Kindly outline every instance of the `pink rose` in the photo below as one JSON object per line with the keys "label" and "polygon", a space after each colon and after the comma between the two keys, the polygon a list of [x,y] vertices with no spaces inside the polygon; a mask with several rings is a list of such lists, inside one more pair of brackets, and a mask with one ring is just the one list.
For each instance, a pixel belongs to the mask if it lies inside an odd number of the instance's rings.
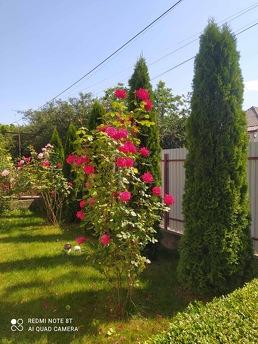
{"label": "pink rose", "polygon": [[157,197],[161,196],[161,188],[158,186],[154,186],[152,189],[152,194],[155,196],[159,196]]}
{"label": "pink rose", "polygon": [[79,236],[81,237],[77,237],[75,240],[78,245],[80,245],[87,241],[89,239],[84,236]]}
{"label": "pink rose", "polygon": [[172,195],[168,194],[165,194],[164,197],[164,203],[169,206],[170,205],[174,204],[175,203],[175,199]]}
{"label": "pink rose", "polygon": [[145,147],[143,147],[139,149],[140,154],[144,157],[148,157],[150,155],[150,151]]}
{"label": "pink rose", "polygon": [[147,100],[144,100],[145,105],[144,106],[145,110],[148,112],[152,110],[153,106],[153,104],[151,100],[149,99],[145,99]]}
{"label": "pink rose", "polygon": [[131,192],[127,191],[122,191],[124,192],[119,192],[118,195],[118,199],[122,202],[126,202],[130,201],[131,197]]}
{"label": "pink rose", "polygon": [[109,234],[105,233],[100,237],[100,243],[104,246],[110,245],[109,244],[111,240]]}
{"label": "pink rose", "polygon": [[127,93],[125,89],[118,89],[116,90],[115,90],[114,94],[116,98],[121,99],[125,99],[127,97]]}
{"label": "pink rose", "polygon": [[81,220],[84,220],[85,216],[84,212],[81,210],[80,210],[76,212],[76,217]]}
{"label": "pink rose", "polygon": [[95,167],[91,165],[88,165],[83,168],[84,172],[88,175],[93,174],[95,171]]}
{"label": "pink rose", "polygon": [[80,208],[85,208],[87,202],[85,201],[87,200],[82,199],[79,204],[80,204]]}
{"label": "pink rose", "polygon": [[145,172],[141,177],[142,180],[146,183],[151,183],[155,180],[154,179],[151,173],[149,172]]}
{"label": "pink rose", "polygon": [[136,147],[131,141],[128,141],[123,144],[123,145],[118,148],[118,150],[124,153],[130,153],[135,154],[137,152],[137,148]]}
{"label": "pink rose", "polygon": [[139,89],[135,91],[135,94],[136,98],[137,98],[142,101],[150,100],[149,99],[149,94],[148,90],[147,90],[143,88],[139,88]]}

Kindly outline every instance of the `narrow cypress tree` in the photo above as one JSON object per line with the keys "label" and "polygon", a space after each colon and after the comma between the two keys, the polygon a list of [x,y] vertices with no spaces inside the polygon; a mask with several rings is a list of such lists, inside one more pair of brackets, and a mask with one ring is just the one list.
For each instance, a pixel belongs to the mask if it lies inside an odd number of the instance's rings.
{"label": "narrow cypress tree", "polygon": [[57,157],[59,161],[59,162],[63,163],[64,159],[64,150],[62,142],[59,134],[56,128],[54,128],[52,136],[50,142],[54,147]]}
{"label": "narrow cypress tree", "polygon": [[65,158],[63,168],[64,175],[68,180],[73,179],[72,173],[71,170],[71,165],[69,164],[67,164],[66,160],[67,156],[75,151],[75,143],[74,143],[76,139],[76,128],[73,123],[70,123],[66,134],[66,139],[64,151],[65,154]]}
{"label": "narrow cypress tree", "polygon": [[208,25],[200,39],[200,49],[195,61],[195,73],[193,81],[193,93],[191,101],[192,112],[188,122],[187,134],[188,138],[187,146],[188,152],[186,163],[186,178],[183,205],[185,220],[185,229],[180,250],[180,259],[178,269],[178,276],[183,285],[199,292],[220,293],[226,292],[242,284],[251,271],[252,251],[250,235],[250,221],[247,190],[247,138],[245,114],[242,110],[243,92],[243,82],[239,62],[239,55],[236,49],[236,42],[228,27],[220,28],[212,21]]}
{"label": "narrow cypress tree", "polygon": [[[156,124],[149,127],[145,127],[141,128],[141,132],[139,134],[139,138],[141,141],[141,146],[145,146],[149,149],[151,153],[149,157],[143,159],[140,170],[141,173],[146,172],[146,170],[150,171],[153,175],[155,179],[155,183],[158,184],[160,183],[160,156],[161,152],[159,136],[159,130],[155,112],[153,111],[149,113],[150,120]],[[128,98],[129,104],[129,109],[133,110],[137,105],[135,97],[135,91],[140,88],[148,89],[151,100],[152,98],[152,88],[149,75],[147,66],[144,58],[140,57],[135,66],[134,71],[128,83],[130,87],[129,92]]]}
{"label": "narrow cypress tree", "polygon": [[99,125],[102,123],[102,116],[104,115],[105,111],[104,107],[102,106],[100,102],[96,100],[93,104],[91,109],[89,117],[89,121],[88,126],[89,130],[93,130]]}

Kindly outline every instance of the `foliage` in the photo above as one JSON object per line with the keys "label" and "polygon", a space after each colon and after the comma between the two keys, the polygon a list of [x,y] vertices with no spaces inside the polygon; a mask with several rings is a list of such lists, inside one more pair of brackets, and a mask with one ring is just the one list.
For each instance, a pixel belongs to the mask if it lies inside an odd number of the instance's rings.
{"label": "foliage", "polygon": [[64,176],[62,170],[62,166],[60,165],[59,158],[51,144],[47,144],[39,154],[35,151],[33,147],[30,147],[31,157],[29,158],[21,159],[18,163],[18,168],[17,189],[21,188],[23,190],[30,189],[34,191],[34,193],[39,194],[43,199],[48,219],[51,223],[56,224],[61,221],[63,206],[70,192],[71,187]]}
{"label": "foliage", "polygon": [[197,302],[190,305],[186,312],[180,313],[173,319],[168,332],[156,336],[144,343],[153,344],[164,344],[175,343],[179,344],[198,343],[203,344],[230,343],[239,343],[248,344],[257,342],[257,323],[258,319],[257,315],[258,291],[258,279],[255,279],[243,288],[235,291],[226,297],[216,298],[210,303],[204,304]]}
{"label": "foliage", "polygon": [[96,127],[102,123],[102,116],[104,115],[105,111],[105,110],[99,101],[95,101],[92,106],[89,118],[89,122],[88,127],[89,130],[93,130],[97,128]]}
{"label": "foliage", "polygon": [[181,96],[174,96],[171,89],[167,87],[163,81],[160,81],[157,86],[153,93],[154,105],[155,111],[157,112],[159,125],[161,146],[163,149],[167,149],[178,148],[185,146],[186,138],[186,121],[189,115],[188,101],[187,97]]}
{"label": "foliage", "polygon": [[22,136],[22,148],[23,154],[27,154],[26,149],[31,143],[33,141],[34,149],[39,150],[48,143],[55,127],[58,129],[62,142],[65,142],[66,133],[70,123],[72,123],[77,127],[88,126],[89,115],[91,107],[93,101],[91,93],[80,93],[78,98],[70,98],[66,101],[62,100],[57,100],[44,106],[44,107],[38,110],[29,110],[19,113],[23,115],[26,124],[22,129],[23,132],[28,132],[28,134]]}
{"label": "foliage", "polygon": [[6,210],[7,210],[9,206],[9,202],[7,196],[11,194],[10,193],[13,175],[13,164],[11,156],[8,149],[8,143],[9,143],[1,133],[0,135],[0,214]]}
{"label": "foliage", "polygon": [[[139,108],[129,113],[123,100],[119,100],[112,103],[112,111],[103,115],[104,124],[99,126],[95,131],[90,132],[84,128],[78,131],[79,138],[76,142],[82,146],[77,151],[77,155],[72,155],[67,159],[74,167],[78,176],[85,186],[84,195],[80,205],[81,209],[77,213],[77,217],[81,219],[84,226],[91,226],[94,233],[98,240],[95,259],[97,265],[114,286],[116,293],[117,307],[123,309],[132,296],[132,292],[138,276],[144,269],[149,260],[141,254],[143,249],[149,242],[155,242],[155,237],[156,230],[153,225],[160,220],[160,212],[168,209],[161,200],[161,189],[157,187],[152,191],[156,181],[149,171],[142,176],[134,166],[140,158],[141,151],[140,142],[136,135],[144,125],[153,125],[145,109],[145,103],[141,102]],[[125,298],[121,294],[124,279],[127,292]]]}
{"label": "foliage", "polygon": [[[66,134],[65,145],[64,150],[64,154],[65,158],[70,154],[74,152],[75,150],[75,141],[77,137],[76,134],[77,129],[73,123],[70,123]],[[64,160],[63,168],[64,176],[69,180],[73,180],[74,178],[71,171],[71,165],[70,165]]]}
{"label": "foliage", "polygon": [[55,148],[55,156],[57,160],[56,163],[60,163],[63,164],[64,158],[64,150],[61,138],[60,137],[57,128],[54,128],[50,141],[50,142]]}
{"label": "foliage", "polygon": [[245,115],[242,110],[243,90],[243,83],[239,63],[239,55],[236,50],[236,42],[229,29],[225,26],[221,29],[212,21],[207,27],[200,41],[200,49],[195,61],[195,73],[193,82],[192,111],[188,124],[188,154],[186,164],[186,179],[183,206],[185,218],[185,229],[180,252],[180,260],[178,270],[180,279],[183,285],[198,291],[214,293],[222,293],[242,284],[248,276],[252,259],[252,252],[250,234],[250,221],[248,201],[246,168],[247,162],[247,140]]}

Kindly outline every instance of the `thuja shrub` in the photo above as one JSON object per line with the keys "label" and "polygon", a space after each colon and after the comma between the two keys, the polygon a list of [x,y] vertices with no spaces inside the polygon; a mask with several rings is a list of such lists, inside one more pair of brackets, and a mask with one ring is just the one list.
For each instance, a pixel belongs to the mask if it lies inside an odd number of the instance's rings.
{"label": "thuja shrub", "polygon": [[156,182],[151,172],[147,171],[141,175],[136,167],[138,161],[150,154],[148,147],[142,146],[138,136],[143,127],[153,125],[148,119],[148,108],[143,100],[134,111],[129,112],[125,104],[127,94],[125,90],[119,88],[115,93],[116,100],[112,104],[112,110],[102,115],[103,123],[91,132],[82,127],[78,132],[79,138],[76,143],[80,146],[76,153],[67,157],[67,162],[71,164],[76,171],[78,178],[84,185],[83,197],[80,202],[76,215],[82,222],[83,227],[91,227],[97,242],[95,249],[94,262],[112,284],[116,293],[115,301],[122,310],[132,297],[132,293],[139,275],[150,261],[141,253],[148,243],[156,241],[155,236],[156,230],[154,224],[160,220],[160,214],[170,208],[166,207],[174,202],[173,195],[161,195],[161,187]]}
{"label": "thuja shrub", "polygon": [[178,275],[182,285],[200,292],[217,294],[227,292],[242,285],[250,276],[252,259],[252,247],[250,231],[250,223],[247,180],[247,146],[248,142],[245,115],[242,110],[243,92],[243,82],[239,62],[239,55],[236,49],[236,41],[227,26],[220,28],[212,21],[205,30],[200,40],[200,49],[195,61],[195,73],[193,81],[193,92],[191,102],[192,109],[187,128],[187,142],[188,154],[186,162],[186,174],[185,191],[183,201],[183,208],[185,219],[185,229],[181,244]]}
{"label": "thuja shrub", "polygon": [[185,312],[180,313],[174,317],[172,322],[168,331],[158,335],[144,343],[147,344],[167,344],[174,343],[181,344],[196,343],[203,344],[210,343],[208,344],[226,343],[230,344],[235,343],[242,343],[244,344],[257,343],[257,330],[258,314],[257,310],[258,296],[258,279],[255,279],[243,288],[237,290],[225,297],[215,298],[212,302],[205,304],[199,302],[190,305]]}

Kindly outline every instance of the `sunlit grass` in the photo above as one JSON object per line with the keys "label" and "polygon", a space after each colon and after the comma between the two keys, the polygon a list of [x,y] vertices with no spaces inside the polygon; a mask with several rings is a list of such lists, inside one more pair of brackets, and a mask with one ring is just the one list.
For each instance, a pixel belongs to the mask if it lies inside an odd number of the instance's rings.
{"label": "sunlit grass", "polygon": [[[106,343],[137,343],[168,327],[169,322],[174,314],[185,307],[194,296],[184,294],[177,285],[176,276],[176,264],[177,260],[175,254],[161,253],[158,261],[154,262],[142,276],[139,288],[135,295],[137,307],[133,313],[123,319],[117,319],[113,314],[109,303],[110,287],[97,269],[86,262],[86,257],[89,252],[86,245],[86,250],[83,255],[73,256],[66,255],[63,250],[63,245],[68,242],[74,243],[74,238],[82,232],[76,226],[68,227],[64,231],[57,227],[47,225],[44,220],[27,211],[19,212],[15,211],[0,219],[0,317],[1,321],[0,332],[1,343],[35,343],[39,344],[48,343],[93,343],[97,344]],[[10,319],[15,318],[25,319],[34,317],[39,318],[73,318],[73,324],[78,327],[79,331],[74,333],[42,332],[11,332],[10,327]]]}

